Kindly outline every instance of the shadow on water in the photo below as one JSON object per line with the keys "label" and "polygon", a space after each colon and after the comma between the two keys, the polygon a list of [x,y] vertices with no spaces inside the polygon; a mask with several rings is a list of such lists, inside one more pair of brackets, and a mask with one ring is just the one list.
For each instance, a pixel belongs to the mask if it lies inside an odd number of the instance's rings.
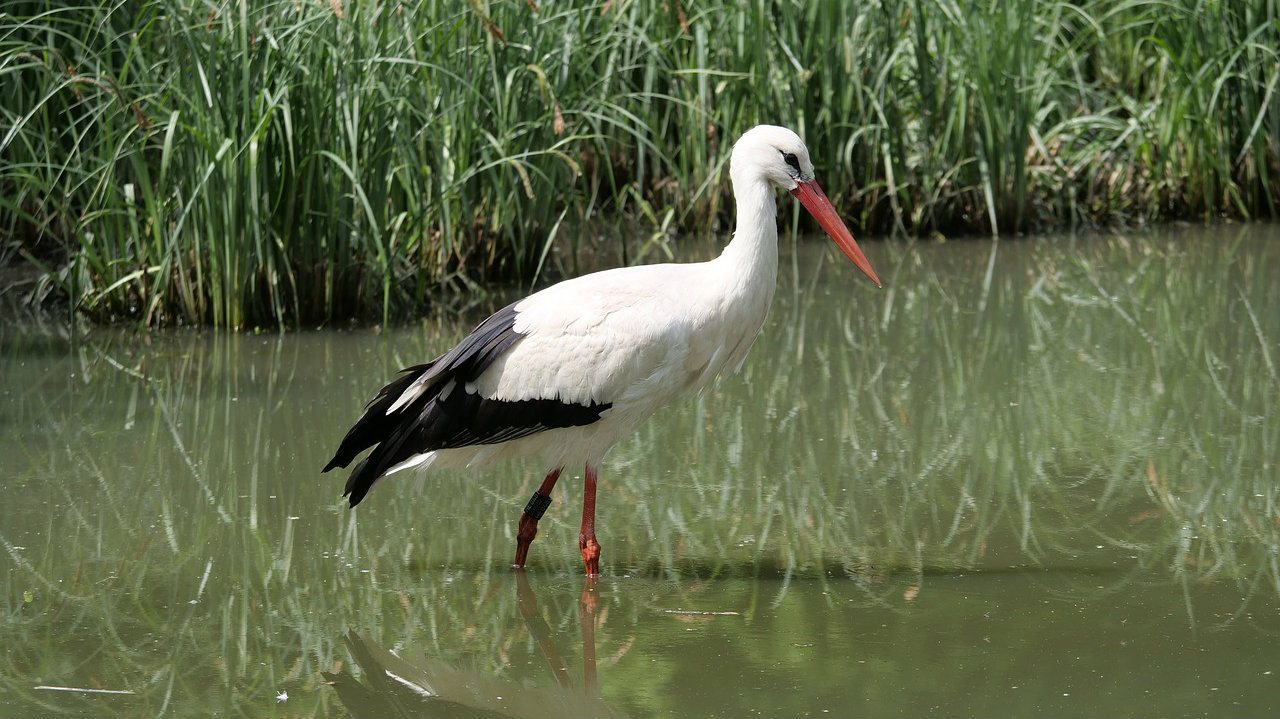
{"label": "shadow on water", "polygon": [[[883,293],[853,281],[825,244],[803,244],[784,255],[775,310],[742,374],[658,416],[612,454],[601,478],[598,525],[604,553],[593,623],[601,701],[626,716],[804,715],[857,707],[869,716],[931,713],[1100,716],[1145,706],[1158,716],[1269,714],[1280,694],[1280,423],[1274,400],[1280,393],[1280,238],[1270,225],[1153,235],[872,247],[888,279]],[[580,478],[566,475],[530,554],[530,575],[547,632],[538,639],[508,570],[518,515],[543,468],[524,465],[385,482],[354,512],[340,500],[341,479],[317,472],[367,396],[397,369],[439,352],[481,317],[433,317],[407,328],[266,336],[179,332],[141,336],[99,329],[85,335],[34,323],[0,325],[0,446],[10,501],[0,506],[0,548],[10,563],[0,593],[0,712],[38,715],[359,716],[323,676],[373,696],[392,691],[374,666],[486,676],[556,694],[564,675],[547,685],[548,645],[570,666],[584,666],[576,511]],[[36,687],[132,691],[127,695],[60,692]]]}

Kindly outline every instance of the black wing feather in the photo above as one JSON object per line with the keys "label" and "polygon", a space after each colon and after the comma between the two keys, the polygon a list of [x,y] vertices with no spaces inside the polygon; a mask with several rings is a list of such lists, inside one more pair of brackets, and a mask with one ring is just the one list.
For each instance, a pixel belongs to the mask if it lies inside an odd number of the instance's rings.
{"label": "black wing feather", "polygon": [[[523,336],[514,329],[516,314],[513,303],[492,315],[450,351],[428,363],[411,367],[380,390],[344,438],[323,471],[348,466],[364,449],[374,449],[354,467],[343,491],[353,507],[361,501],[374,482],[392,467],[417,454],[437,450],[510,441],[550,429],[586,425],[597,421],[611,403],[576,404],[549,398],[510,401],[489,399],[465,390],[466,383],[472,382]],[[388,414],[390,407],[415,383],[424,387],[414,400]],[[454,382],[446,397],[440,393]]]}
{"label": "black wing feather", "polygon": [[387,410],[420,375],[434,366],[435,361],[413,366],[401,370],[401,376],[384,386],[367,405],[362,415],[346,434],[333,458],[327,464],[321,472],[327,472],[337,467],[346,467],[360,453],[383,440],[402,419],[397,415],[388,415]]}

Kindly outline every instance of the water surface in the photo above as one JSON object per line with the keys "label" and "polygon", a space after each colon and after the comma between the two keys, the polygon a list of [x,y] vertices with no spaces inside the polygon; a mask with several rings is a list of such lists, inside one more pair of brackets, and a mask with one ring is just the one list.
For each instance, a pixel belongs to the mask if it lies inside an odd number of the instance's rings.
{"label": "water surface", "polygon": [[[1280,232],[1268,225],[989,243],[872,243],[868,252],[887,285],[876,291],[825,242],[784,249],[777,303],[741,375],[662,413],[611,454],[601,479],[598,519],[604,577],[584,583],[576,546],[580,473],[563,478],[523,576],[509,571],[517,515],[545,468],[528,464],[383,482],[355,512],[340,500],[342,476],[317,474],[363,403],[396,369],[439,354],[506,297],[459,316],[435,316],[403,328],[271,334],[72,332],[54,323],[9,322],[0,333],[0,451],[6,471],[0,533],[4,555],[0,714],[16,716],[614,716],[647,717],[836,716],[1264,716],[1280,710],[1280,420],[1274,407],[1280,395]],[[68,692],[39,687],[115,690],[130,694]]]}

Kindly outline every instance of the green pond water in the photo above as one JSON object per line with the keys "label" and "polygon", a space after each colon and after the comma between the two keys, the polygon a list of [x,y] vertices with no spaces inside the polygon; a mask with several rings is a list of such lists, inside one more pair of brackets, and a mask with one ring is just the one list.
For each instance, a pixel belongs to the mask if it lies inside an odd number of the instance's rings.
{"label": "green pond water", "polygon": [[741,374],[662,412],[610,455],[601,477],[597,514],[603,577],[585,582],[576,544],[581,470],[563,477],[523,574],[510,570],[517,516],[545,468],[529,464],[383,481],[354,512],[340,499],[343,475],[318,473],[363,404],[398,368],[436,356],[508,297],[495,295],[461,316],[437,316],[400,328],[267,334],[72,332],[50,320],[8,320],[0,331],[0,444],[5,490],[0,512],[0,716],[489,717],[1263,717],[1280,710],[1280,229],[1269,225],[1003,241],[868,244],[868,253],[887,285],[878,291],[824,241],[784,247],[775,308]]}

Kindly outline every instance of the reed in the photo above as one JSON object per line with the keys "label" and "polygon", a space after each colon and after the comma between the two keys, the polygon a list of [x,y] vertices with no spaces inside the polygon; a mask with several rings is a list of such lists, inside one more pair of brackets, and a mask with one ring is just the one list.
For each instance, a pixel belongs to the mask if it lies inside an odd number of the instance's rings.
{"label": "reed", "polygon": [[435,296],[491,279],[533,280],[599,242],[633,260],[620,243],[687,232],[724,231],[732,210],[725,163],[734,136],[759,121],[788,124],[806,136],[829,194],[862,231],[877,233],[999,233],[1170,218],[1274,217],[1280,197],[1280,9],[1276,0],[1203,4],[1189,0],[952,2],[916,0],[874,2],[587,0],[559,3],[427,0],[418,4],[309,0],[84,2],[13,0],[0,15],[0,234],[0,260],[35,262],[42,274],[27,290],[35,301],[58,300],[96,319],[175,324],[304,326],[347,318],[390,319],[420,308]]}

